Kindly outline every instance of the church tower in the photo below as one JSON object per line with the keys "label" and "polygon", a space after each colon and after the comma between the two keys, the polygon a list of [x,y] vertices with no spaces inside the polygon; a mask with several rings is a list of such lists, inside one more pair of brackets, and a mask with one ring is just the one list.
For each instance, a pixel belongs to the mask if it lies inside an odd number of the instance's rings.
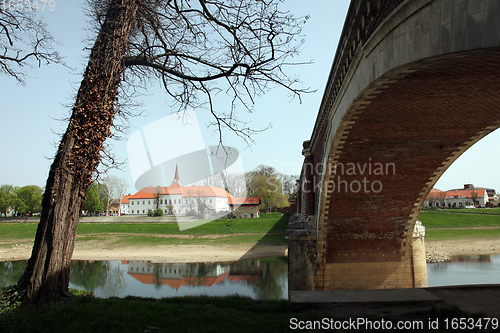
{"label": "church tower", "polygon": [[178,170],[178,166],[176,163],[175,176],[174,174],[174,179],[172,183],[179,183],[180,185],[180,179]]}

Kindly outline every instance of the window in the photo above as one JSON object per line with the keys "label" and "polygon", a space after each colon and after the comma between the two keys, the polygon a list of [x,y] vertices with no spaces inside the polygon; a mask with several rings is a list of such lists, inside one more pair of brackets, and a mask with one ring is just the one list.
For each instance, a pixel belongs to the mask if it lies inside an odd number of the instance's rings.
{"label": "window", "polygon": [[210,199],[210,203],[212,203],[212,199]]}
{"label": "window", "polygon": [[176,199],[174,199],[174,204],[176,204]]}
{"label": "window", "polygon": [[170,198],[169,202],[171,206],[172,203],[172,200]]}
{"label": "window", "polygon": [[132,210],[132,215],[134,212],[134,210]]}
{"label": "window", "polygon": [[163,202],[162,198],[161,200],[160,198],[160,204],[164,203]]}
{"label": "window", "polygon": [[253,211],[255,209],[252,207],[250,207],[250,211]]}
{"label": "window", "polygon": [[145,202],[145,201],[143,201],[142,203],[144,206]]}
{"label": "window", "polygon": [[241,211],[245,211],[245,207],[241,207]]}
{"label": "window", "polygon": [[145,210],[142,211],[144,215],[145,211]]}
{"label": "window", "polygon": [[148,205],[150,205],[150,201],[148,199]]}
{"label": "window", "polygon": [[135,202],[131,201],[131,205],[134,205],[134,203]]}

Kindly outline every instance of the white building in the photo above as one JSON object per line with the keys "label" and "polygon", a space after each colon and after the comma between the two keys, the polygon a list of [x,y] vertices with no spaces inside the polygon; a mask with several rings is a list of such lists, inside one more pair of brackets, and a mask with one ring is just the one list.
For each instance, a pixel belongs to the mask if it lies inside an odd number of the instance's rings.
{"label": "white building", "polygon": [[492,200],[495,192],[493,189],[479,188],[475,187],[471,184],[466,184],[463,189],[454,189],[446,191],[442,191],[434,189],[430,192],[424,204],[425,207],[434,207],[461,208],[475,206],[488,206]]}

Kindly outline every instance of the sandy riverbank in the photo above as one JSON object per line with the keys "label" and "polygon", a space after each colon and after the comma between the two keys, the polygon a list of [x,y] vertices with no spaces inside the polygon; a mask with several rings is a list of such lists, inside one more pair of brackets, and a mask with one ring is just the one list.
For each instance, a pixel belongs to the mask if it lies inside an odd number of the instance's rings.
{"label": "sandy riverbank", "polygon": [[[180,262],[202,262],[225,261],[236,261],[242,259],[250,259],[281,256],[287,255],[287,246],[245,244],[231,245],[167,245],[145,246],[112,246],[104,241],[92,241],[88,242],[77,242],[75,248],[73,259],[82,260],[146,260],[163,263]],[[487,240],[481,239],[471,239],[468,240],[426,241],[426,252],[440,254],[448,256],[467,255],[477,255],[500,254],[500,239]],[[19,240],[15,243],[7,242],[0,243],[0,261],[26,260],[30,258],[32,245],[30,240]]]}
{"label": "sandy riverbank", "polygon": [[[112,247],[102,241],[91,241],[82,243],[77,242],[75,248],[73,255],[73,259],[78,260],[145,260],[162,263],[185,262],[199,262],[232,261],[270,257],[287,256],[287,245],[257,245],[253,244],[223,245],[167,245],[145,246],[126,246]],[[32,246],[29,241],[19,242],[15,243],[4,243],[0,244],[0,261],[28,260],[31,254]]]}
{"label": "sandy riverbank", "polygon": [[481,255],[500,254],[500,239],[461,239],[457,240],[426,241],[426,250],[429,254],[433,252],[450,257],[452,256],[469,255]]}

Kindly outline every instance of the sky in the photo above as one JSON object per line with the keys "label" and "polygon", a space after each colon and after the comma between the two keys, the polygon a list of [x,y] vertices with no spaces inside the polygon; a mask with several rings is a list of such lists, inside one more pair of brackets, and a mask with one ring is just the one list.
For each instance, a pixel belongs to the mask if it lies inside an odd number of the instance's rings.
{"label": "sky", "polygon": [[[57,1],[54,11],[39,12],[59,45],[55,45],[68,67],[53,65],[27,70],[29,77],[24,86],[7,76],[0,76],[1,103],[0,108],[0,184],[11,184],[17,186],[32,184],[44,187],[52,158],[67,123],[62,120],[68,116],[85,67],[88,43],[84,42],[89,33],[85,30],[90,26],[87,18],[83,13],[83,1]],[[292,60],[299,62],[314,61],[307,65],[293,67],[292,73],[299,74],[304,86],[317,91],[302,96],[302,104],[296,99],[291,100],[287,91],[277,88],[255,100],[255,111],[251,114],[238,114],[241,118],[257,129],[272,125],[269,129],[253,136],[254,142],[250,147],[230,133],[225,133],[226,142],[239,150],[243,171],[250,171],[261,164],[274,166],[279,172],[298,175],[304,158],[301,154],[303,141],[310,139],[347,11],[350,0],[287,0],[284,7],[296,16],[310,16],[302,31],[305,39],[300,56]],[[500,156],[497,152],[500,139],[500,131],[497,130],[473,146],[454,163],[439,180],[435,187],[443,190],[462,187],[466,183],[495,189],[500,192]],[[161,87],[152,87],[145,96],[138,98],[144,115],[132,119],[130,130],[122,141],[114,142],[113,152],[122,160],[127,159],[127,139],[149,124],[172,114],[167,98]],[[218,137],[206,125],[212,120],[205,110],[195,110],[205,145],[217,145]],[[126,180],[130,184],[129,193],[135,193],[134,182],[129,165],[125,164],[123,171],[113,169],[110,173]],[[165,134],[167,144],[175,144],[180,139]]]}

